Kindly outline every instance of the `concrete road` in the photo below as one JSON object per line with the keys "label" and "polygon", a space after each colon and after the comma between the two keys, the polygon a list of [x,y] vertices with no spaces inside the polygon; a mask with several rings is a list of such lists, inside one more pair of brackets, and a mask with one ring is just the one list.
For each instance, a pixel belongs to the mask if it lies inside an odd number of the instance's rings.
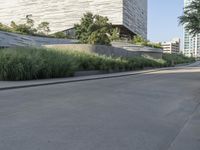
{"label": "concrete road", "polygon": [[171,70],[165,70],[146,74],[115,78],[63,84],[53,85],[38,87],[9,90],[0,91],[0,150],[200,150],[200,68],[198,65]]}

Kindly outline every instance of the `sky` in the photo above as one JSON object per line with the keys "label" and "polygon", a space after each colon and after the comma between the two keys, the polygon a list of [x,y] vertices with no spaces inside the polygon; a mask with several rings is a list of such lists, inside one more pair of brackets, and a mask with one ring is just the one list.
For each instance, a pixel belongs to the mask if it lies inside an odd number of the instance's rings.
{"label": "sky", "polygon": [[148,0],[148,39],[151,41],[156,42],[169,41],[173,38],[178,37],[182,39],[183,35],[183,27],[178,25],[178,20],[177,18],[183,14],[183,6],[184,0]]}

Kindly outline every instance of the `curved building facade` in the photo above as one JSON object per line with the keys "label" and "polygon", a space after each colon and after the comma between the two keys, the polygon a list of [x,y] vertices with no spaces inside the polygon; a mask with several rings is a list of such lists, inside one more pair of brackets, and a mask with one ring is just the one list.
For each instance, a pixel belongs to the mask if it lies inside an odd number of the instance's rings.
{"label": "curved building facade", "polygon": [[53,32],[63,31],[68,29],[73,28],[74,24],[79,22],[81,18],[85,12],[91,12],[95,14],[99,14],[105,16],[107,16],[112,24],[121,28],[125,33],[136,34],[143,36],[145,38],[147,38],[147,0],[75,0],[31,0],[11,0],[7,1],[3,0],[0,0],[0,22],[7,24],[10,24],[10,21],[15,21],[19,23],[23,22],[26,15],[32,15],[34,20],[38,23],[44,21],[50,22],[50,27]]}

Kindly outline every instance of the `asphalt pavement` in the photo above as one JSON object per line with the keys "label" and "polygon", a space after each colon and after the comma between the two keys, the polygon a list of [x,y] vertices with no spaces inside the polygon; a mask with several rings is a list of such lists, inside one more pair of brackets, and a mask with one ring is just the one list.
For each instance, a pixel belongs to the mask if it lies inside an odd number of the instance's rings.
{"label": "asphalt pavement", "polygon": [[14,89],[0,90],[0,150],[200,150],[200,65],[198,64],[182,67],[126,76],[90,80],[49,85]]}

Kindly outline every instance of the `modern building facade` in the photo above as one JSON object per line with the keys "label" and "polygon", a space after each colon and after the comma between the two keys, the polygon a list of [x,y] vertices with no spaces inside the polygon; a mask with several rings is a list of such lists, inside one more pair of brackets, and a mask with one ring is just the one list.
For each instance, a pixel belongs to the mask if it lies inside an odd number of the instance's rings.
{"label": "modern building facade", "polygon": [[[190,35],[188,31],[184,30],[184,45],[183,54],[190,57],[192,56],[193,57],[200,57],[200,34],[196,35],[197,36]],[[184,0],[184,6],[186,6],[192,2],[194,0]]]}
{"label": "modern building facade", "polygon": [[180,52],[180,39],[179,38],[175,38],[170,41],[168,42],[163,42],[161,43],[163,50],[164,53],[175,54],[181,53]]}
{"label": "modern building facade", "polygon": [[125,34],[135,35],[134,34],[140,35],[145,38],[147,38],[147,0],[10,0],[8,1],[4,0],[0,0],[0,22],[7,24],[9,24],[12,20],[18,23],[23,22],[26,15],[32,15],[34,20],[38,23],[44,21],[50,22],[50,27],[53,33],[54,32],[62,31],[73,28],[74,24],[79,22],[84,13],[89,12],[100,15],[107,16],[112,24],[121,28],[121,31]]}

